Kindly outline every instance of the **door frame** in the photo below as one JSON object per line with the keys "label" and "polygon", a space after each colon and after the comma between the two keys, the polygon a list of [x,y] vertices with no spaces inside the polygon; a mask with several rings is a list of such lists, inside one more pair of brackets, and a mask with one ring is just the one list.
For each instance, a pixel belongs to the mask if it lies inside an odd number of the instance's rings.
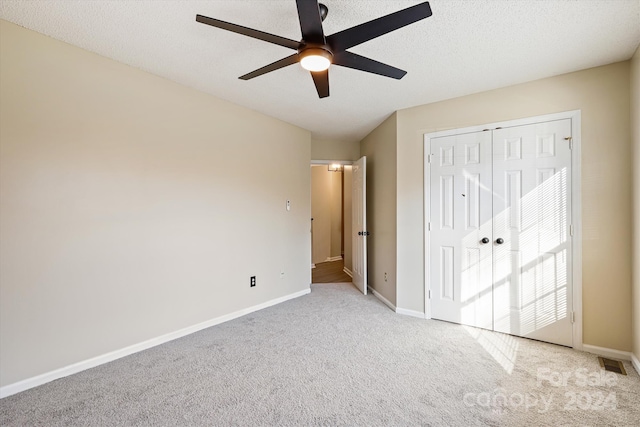
{"label": "door frame", "polygon": [[[310,160],[310,166],[334,165],[349,166],[353,165],[354,161],[348,160]],[[311,221],[310,231],[311,235],[311,269],[315,268],[315,264],[313,262],[313,221]],[[344,242],[345,237],[343,229],[342,237]],[[345,271],[346,275],[352,276],[349,272]],[[344,182],[341,189],[342,193],[344,190]],[[344,221],[344,204],[342,216]],[[311,191],[311,185],[310,187],[310,193]],[[343,255],[343,261],[344,259],[344,253]],[[344,199],[344,194],[342,196]],[[311,168],[310,173],[311,175]]]}
{"label": "door frame", "polygon": [[431,289],[430,276],[430,224],[431,220],[430,215],[431,198],[430,193],[430,146],[432,138],[489,130],[494,130],[499,127],[511,127],[565,119],[571,119],[572,139],[571,175],[572,179],[571,198],[572,206],[571,223],[573,227],[572,254],[572,296],[574,321],[572,330],[573,348],[579,350],[583,350],[582,281],[582,220],[581,183],[581,109],[563,112],[497,122],[435,132],[425,133],[423,143],[424,167],[424,276],[425,318],[431,319],[431,312],[430,293]]}

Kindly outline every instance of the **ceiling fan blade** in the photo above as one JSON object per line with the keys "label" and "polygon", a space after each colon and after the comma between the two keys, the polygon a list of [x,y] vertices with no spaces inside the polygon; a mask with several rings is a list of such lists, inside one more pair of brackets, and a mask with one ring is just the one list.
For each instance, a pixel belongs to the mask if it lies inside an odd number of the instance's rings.
{"label": "ceiling fan blade", "polygon": [[407,72],[405,71],[351,52],[343,51],[333,56],[333,64],[358,70],[376,74],[396,79],[401,79]]}
{"label": "ceiling fan blade", "polygon": [[318,1],[316,0],[296,0],[303,41],[308,43],[321,44],[325,44],[325,40],[319,8]]}
{"label": "ceiling fan blade", "polygon": [[296,50],[300,47],[300,42],[279,36],[227,22],[201,15],[196,15],[196,21],[205,24],[254,38]]}
{"label": "ceiling fan blade", "polygon": [[296,53],[292,55],[260,68],[254,71],[239,77],[239,79],[248,80],[267,73],[296,63],[298,62],[298,54]]}
{"label": "ceiling fan blade", "polygon": [[373,20],[333,34],[326,38],[327,42],[334,53],[343,51],[347,49],[390,32],[428,17],[432,15],[432,11],[428,2],[424,2],[391,14]]}
{"label": "ceiling fan blade", "polygon": [[327,70],[316,72],[310,72],[314,81],[317,91],[319,98],[329,97],[329,89],[328,68]]}

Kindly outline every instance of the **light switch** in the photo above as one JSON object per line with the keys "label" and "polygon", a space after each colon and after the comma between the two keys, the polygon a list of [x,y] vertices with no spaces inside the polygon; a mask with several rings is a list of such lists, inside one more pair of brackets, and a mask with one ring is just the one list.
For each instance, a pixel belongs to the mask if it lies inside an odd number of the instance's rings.
{"label": "light switch", "polygon": [[290,200],[287,200],[286,203],[286,210],[289,211],[291,210],[291,205]]}

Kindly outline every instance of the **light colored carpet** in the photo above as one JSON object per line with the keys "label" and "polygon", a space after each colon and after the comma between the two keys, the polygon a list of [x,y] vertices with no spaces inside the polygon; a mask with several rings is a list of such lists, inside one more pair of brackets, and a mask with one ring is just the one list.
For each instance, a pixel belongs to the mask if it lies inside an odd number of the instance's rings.
{"label": "light colored carpet", "polygon": [[624,363],[629,376],[604,376],[594,355],[556,346],[436,321],[429,321],[397,315],[372,296],[362,296],[352,285],[340,284],[312,286],[311,294],[148,350],[1,400],[0,405],[0,426],[35,425],[148,425],[159,426],[192,425],[240,426],[293,425],[408,425],[459,426],[491,425],[566,426],[636,426],[640,424],[640,379],[630,364]]}

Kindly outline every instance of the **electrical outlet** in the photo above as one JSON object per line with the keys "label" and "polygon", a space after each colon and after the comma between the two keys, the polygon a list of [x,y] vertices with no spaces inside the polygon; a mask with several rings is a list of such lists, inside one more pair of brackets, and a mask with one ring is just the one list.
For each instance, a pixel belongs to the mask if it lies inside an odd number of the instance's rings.
{"label": "electrical outlet", "polygon": [[384,274],[384,281],[387,282],[388,276],[386,271]]}
{"label": "electrical outlet", "polygon": [[255,287],[256,285],[256,276],[251,276],[250,279],[250,287]]}

